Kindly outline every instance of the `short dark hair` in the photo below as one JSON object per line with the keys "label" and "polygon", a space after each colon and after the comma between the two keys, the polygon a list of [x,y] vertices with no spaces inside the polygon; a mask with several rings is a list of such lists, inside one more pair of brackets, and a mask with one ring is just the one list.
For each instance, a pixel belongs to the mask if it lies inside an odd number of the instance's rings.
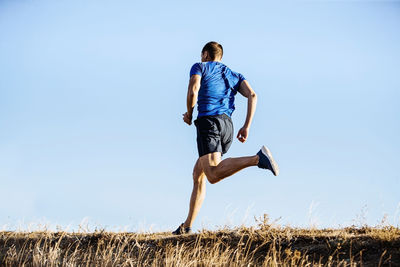
{"label": "short dark hair", "polygon": [[223,54],[223,49],[222,45],[214,41],[210,41],[212,42],[209,42],[203,47],[202,52],[203,54],[206,50],[207,51],[211,59],[211,60],[215,60],[217,58],[222,58]]}

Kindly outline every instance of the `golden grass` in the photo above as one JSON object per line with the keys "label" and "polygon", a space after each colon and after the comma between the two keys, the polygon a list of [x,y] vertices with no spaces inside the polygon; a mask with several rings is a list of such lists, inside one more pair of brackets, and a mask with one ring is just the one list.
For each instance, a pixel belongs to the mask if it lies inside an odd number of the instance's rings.
{"label": "golden grass", "polygon": [[255,227],[239,227],[231,229],[226,228],[215,231],[203,230],[196,234],[177,236],[173,236],[170,232],[150,233],[115,233],[102,230],[89,233],[76,233],[43,231],[31,232],[16,232],[6,231],[0,232],[0,265],[5,266],[400,266],[400,229],[392,226],[368,227],[351,227],[340,229],[304,229],[276,226],[268,223],[266,215]]}

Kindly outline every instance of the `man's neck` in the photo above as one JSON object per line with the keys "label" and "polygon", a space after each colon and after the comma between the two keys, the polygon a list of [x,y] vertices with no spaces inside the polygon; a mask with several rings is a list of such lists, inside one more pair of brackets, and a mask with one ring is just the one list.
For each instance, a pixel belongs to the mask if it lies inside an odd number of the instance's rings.
{"label": "man's neck", "polygon": [[221,62],[222,59],[221,58],[217,58],[219,59],[209,60],[207,59],[203,61],[202,59],[202,62]]}

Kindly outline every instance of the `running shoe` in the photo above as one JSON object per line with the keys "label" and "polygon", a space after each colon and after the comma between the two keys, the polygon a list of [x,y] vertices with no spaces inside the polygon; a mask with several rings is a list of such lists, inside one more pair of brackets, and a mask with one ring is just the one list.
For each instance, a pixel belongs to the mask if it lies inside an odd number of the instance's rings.
{"label": "running shoe", "polygon": [[182,223],[176,230],[172,232],[172,234],[177,235],[187,234],[191,234],[192,232],[191,227],[184,227],[184,223]]}
{"label": "running shoe", "polygon": [[266,146],[262,146],[262,147],[258,153],[256,154],[259,156],[259,160],[258,167],[263,169],[267,169],[270,170],[276,177],[279,173],[279,168],[277,164],[273,158],[271,153],[267,147]]}

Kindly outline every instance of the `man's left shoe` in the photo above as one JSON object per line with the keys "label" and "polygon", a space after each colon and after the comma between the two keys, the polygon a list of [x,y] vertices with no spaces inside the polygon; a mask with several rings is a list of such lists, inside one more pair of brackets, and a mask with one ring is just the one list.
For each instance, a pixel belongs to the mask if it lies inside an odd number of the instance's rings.
{"label": "man's left shoe", "polygon": [[182,223],[176,230],[172,232],[172,234],[177,235],[187,234],[191,234],[192,232],[191,227],[184,227],[184,223]]}
{"label": "man's left shoe", "polygon": [[279,175],[279,168],[277,164],[272,156],[271,152],[269,150],[266,146],[262,146],[262,147],[258,153],[256,154],[259,156],[259,160],[258,167],[261,168],[270,170],[275,176]]}

